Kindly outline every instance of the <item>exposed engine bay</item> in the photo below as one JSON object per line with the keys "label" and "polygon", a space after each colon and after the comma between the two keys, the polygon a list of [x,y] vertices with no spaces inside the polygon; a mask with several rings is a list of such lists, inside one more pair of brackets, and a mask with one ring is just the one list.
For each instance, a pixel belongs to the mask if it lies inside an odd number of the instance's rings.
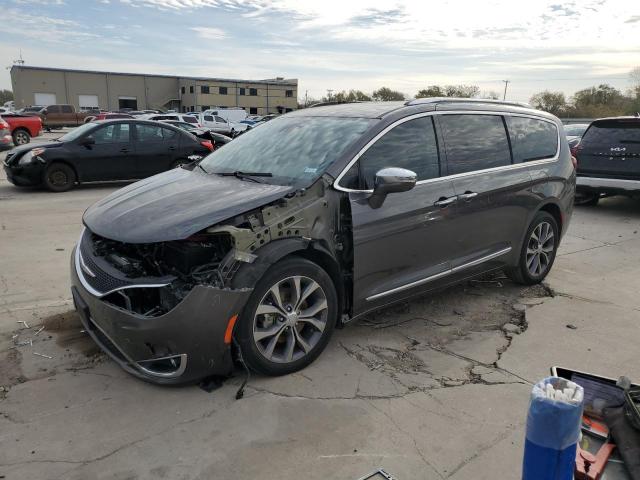
{"label": "exposed engine bay", "polygon": [[[252,264],[260,254],[259,249],[274,241],[296,238],[303,239],[308,245],[319,244],[333,255],[340,255],[348,259],[344,246],[350,244],[350,234],[346,239],[338,227],[343,223],[347,229],[351,222],[333,218],[337,209],[328,208],[329,196],[338,202],[341,195],[327,188],[327,182],[321,179],[308,189],[301,189],[261,208],[252,210],[205,229],[183,240],[140,244],[118,242],[89,232],[82,255],[92,257],[94,268],[120,278],[122,284],[131,286],[120,287],[103,297],[104,301],[137,314],[147,316],[163,315],[172,309],[197,285],[213,286],[219,288],[232,288],[233,277],[243,264]],[[338,215],[350,219],[350,215]],[[324,195],[330,191],[334,195]]]}

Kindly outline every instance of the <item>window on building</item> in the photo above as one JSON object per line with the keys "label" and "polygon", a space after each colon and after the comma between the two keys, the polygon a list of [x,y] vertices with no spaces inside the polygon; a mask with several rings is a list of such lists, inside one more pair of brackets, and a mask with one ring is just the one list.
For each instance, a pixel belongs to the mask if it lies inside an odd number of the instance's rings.
{"label": "window on building", "polygon": [[256,107],[250,107],[249,109],[249,113],[253,115],[259,114],[258,113],[258,108]]}
{"label": "window on building", "polygon": [[249,91],[250,96],[256,96],[258,95],[257,90],[256,88],[250,88]]}
{"label": "window on building", "polygon": [[201,107],[201,111],[203,111],[203,112],[211,108],[210,107],[209,105],[202,105]]}
{"label": "window on building", "polygon": [[186,106],[182,106],[182,112],[186,112],[185,113],[187,112],[187,108]]}
{"label": "window on building", "polygon": [[210,87],[207,85],[202,85],[200,89],[201,90],[201,94],[209,94],[210,92]]}
{"label": "window on building", "polygon": [[245,88],[239,88],[239,95],[243,96],[246,95],[245,90]]}
{"label": "window on building", "polygon": [[190,111],[193,112],[195,111],[195,107],[194,106],[190,106]]}
{"label": "window on building", "polygon": [[181,93],[184,94],[185,94],[186,90],[185,91],[185,86],[182,86],[181,89]]}
{"label": "window on building", "polygon": [[507,116],[506,119],[510,137],[513,154],[514,163],[518,163],[554,157],[557,153],[558,141],[558,134],[557,127],[552,123],[545,121],[525,117]]}
{"label": "window on building", "polygon": [[222,95],[227,95],[228,92],[228,88],[226,87],[219,87],[219,94]]}
{"label": "window on building", "polygon": [[285,96],[291,98],[289,97],[293,97],[293,90],[286,90],[285,92]]}
{"label": "window on building", "polygon": [[194,92],[194,87],[192,84],[189,88],[189,91],[192,95]]}
{"label": "window on building", "polygon": [[441,115],[440,120],[443,130],[447,156],[448,174],[450,175],[508,165],[512,162],[505,127],[501,116],[490,115],[466,114],[464,115]]}
{"label": "window on building", "polygon": [[398,167],[407,169],[416,173],[418,180],[437,178],[440,174],[438,151],[432,117],[422,117],[417,119],[405,122],[393,128],[368,149],[360,158],[360,170],[365,189],[373,189],[376,173],[380,170],[387,167]]}

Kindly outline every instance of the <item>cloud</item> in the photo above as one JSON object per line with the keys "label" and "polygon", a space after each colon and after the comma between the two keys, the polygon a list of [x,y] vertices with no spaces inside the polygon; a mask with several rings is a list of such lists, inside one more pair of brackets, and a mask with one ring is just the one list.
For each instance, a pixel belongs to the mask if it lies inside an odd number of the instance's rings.
{"label": "cloud", "polygon": [[210,40],[218,40],[226,38],[227,36],[226,32],[221,29],[213,27],[192,27],[191,30],[196,32],[199,37]]}

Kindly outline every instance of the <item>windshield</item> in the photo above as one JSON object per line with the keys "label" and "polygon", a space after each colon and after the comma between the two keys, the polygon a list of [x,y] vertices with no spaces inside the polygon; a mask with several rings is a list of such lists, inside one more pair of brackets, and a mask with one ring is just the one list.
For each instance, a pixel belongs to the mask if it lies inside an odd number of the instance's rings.
{"label": "windshield", "polygon": [[573,125],[567,125],[564,127],[565,133],[568,136],[582,136],[586,130],[588,126],[588,124],[575,124]]}
{"label": "windshield", "polygon": [[205,158],[200,164],[207,173],[220,173],[237,171],[271,173],[272,177],[260,178],[266,182],[282,185],[299,186],[312,183],[358,138],[373,124],[375,120],[359,118],[317,117],[302,117],[294,116],[275,119],[258,129],[249,131],[226,145],[224,149],[217,150]]}
{"label": "windshield", "polygon": [[96,123],[86,123],[74,129],[62,136],[56,140],[63,141],[73,141],[79,138],[83,135],[91,130],[96,127]]}

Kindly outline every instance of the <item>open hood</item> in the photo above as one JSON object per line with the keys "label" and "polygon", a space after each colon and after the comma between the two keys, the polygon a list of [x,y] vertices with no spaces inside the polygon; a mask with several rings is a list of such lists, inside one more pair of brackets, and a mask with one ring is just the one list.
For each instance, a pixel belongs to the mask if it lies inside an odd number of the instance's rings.
{"label": "open hood", "polygon": [[92,232],[106,238],[126,243],[152,243],[184,239],[210,226],[276,200],[295,190],[293,187],[256,183],[231,177],[223,177],[212,174],[207,174],[197,167],[193,171],[177,168],[135,183],[117,191],[91,206],[83,215],[83,222]]}

